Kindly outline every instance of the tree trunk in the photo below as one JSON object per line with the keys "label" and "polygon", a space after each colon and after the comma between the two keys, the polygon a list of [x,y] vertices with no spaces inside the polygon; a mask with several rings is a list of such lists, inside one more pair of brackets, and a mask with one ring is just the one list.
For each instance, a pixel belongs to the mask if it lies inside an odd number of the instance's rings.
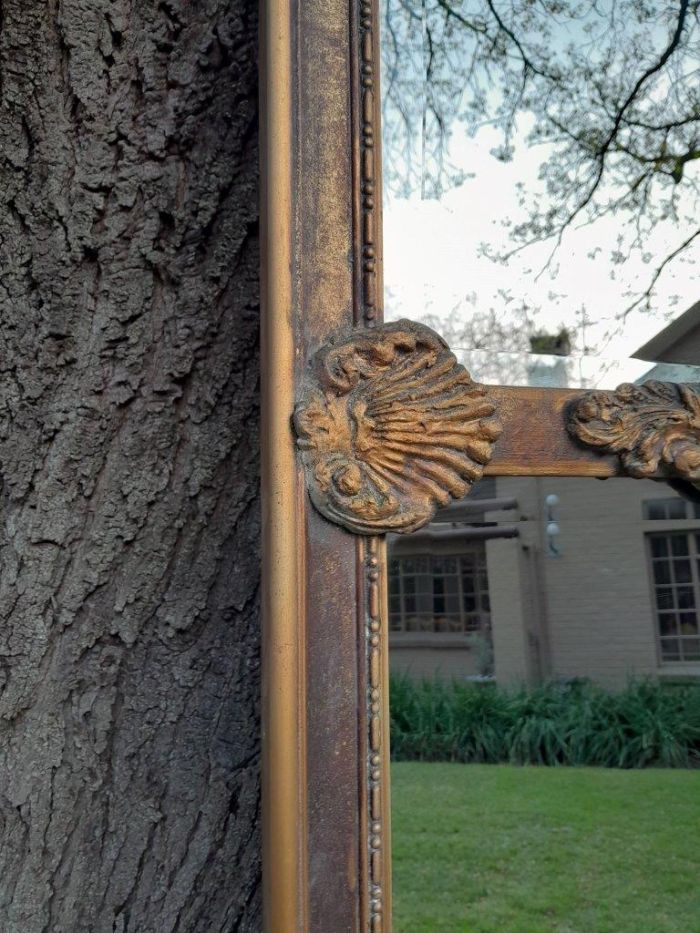
{"label": "tree trunk", "polygon": [[0,0],[0,510],[0,930],[4,933],[188,933],[259,930],[258,486],[257,3],[247,0]]}

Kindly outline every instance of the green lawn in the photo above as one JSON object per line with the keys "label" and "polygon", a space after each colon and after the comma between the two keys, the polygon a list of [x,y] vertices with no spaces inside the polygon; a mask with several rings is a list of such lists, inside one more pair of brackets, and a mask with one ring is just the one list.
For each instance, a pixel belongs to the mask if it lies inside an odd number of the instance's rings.
{"label": "green lawn", "polygon": [[396,763],[392,765],[394,933],[450,931],[457,933],[673,933],[700,933],[700,770],[617,770],[418,763]]}

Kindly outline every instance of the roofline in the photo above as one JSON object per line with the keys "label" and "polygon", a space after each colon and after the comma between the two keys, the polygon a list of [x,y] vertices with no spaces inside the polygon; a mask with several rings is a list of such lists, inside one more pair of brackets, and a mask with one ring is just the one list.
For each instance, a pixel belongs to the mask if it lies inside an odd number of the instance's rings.
{"label": "roofline", "polygon": [[[653,362],[669,362],[663,359],[663,354],[684,338],[688,332],[700,324],[700,301],[698,301],[645,344],[632,354],[632,358]],[[681,363],[694,361],[676,360]]]}

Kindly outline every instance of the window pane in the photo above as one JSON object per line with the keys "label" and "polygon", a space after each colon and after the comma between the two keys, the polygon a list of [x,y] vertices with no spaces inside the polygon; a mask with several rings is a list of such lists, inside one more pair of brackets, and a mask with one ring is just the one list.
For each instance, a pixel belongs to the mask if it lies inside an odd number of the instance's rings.
{"label": "window pane", "polygon": [[658,617],[659,621],[659,629],[661,637],[666,636],[677,635],[678,631],[677,618],[675,613],[660,613]]}
{"label": "window pane", "polygon": [[667,639],[661,639],[661,656],[663,660],[680,660],[680,654],[679,639]]}
{"label": "window pane", "polygon": [[668,553],[668,548],[666,536],[655,535],[651,537],[652,557],[665,557]]}
{"label": "window pane", "polygon": [[672,582],[669,562],[665,560],[657,560],[653,562],[654,580],[656,584],[669,584]]}
{"label": "window pane", "polygon": [[689,583],[692,581],[690,560],[675,560],[673,563],[675,582],[678,583]]}
{"label": "window pane", "polygon": [[656,600],[658,609],[663,610],[674,609],[673,592],[671,587],[658,587],[656,593]]}
{"label": "window pane", "polygon": [[700,660],[700,639],[694,638],[687,638],[682,640],[682,650],[684,659],[689,661]]}
{"label": "window pane", "polygon": [[445,599],[444,595],[445,589],[443,577],[434,577],[433,582],[433,612],[436,614],[441,614],[445,612]]}
{"label": "window pane", "polygon": [[686,504],[684,500],[678,498],[674,499],[668,500],[667,505],[667,514],[670,519],[686,519]]}
{"label": "window pane", "polygon": [[693,588],[689,587],[678,587],[676,595],[678,608],[685,609],[694,608],[695,604]]}
{"label": "window pane", "polygon": [[675,534],[671,536],[671,549],[674,556],[685,556],[689,554],[687,536]]}
{"label": "window pane", "polygon": [[698,621],[695,613],[684,612],[680,614],[680,631],[682,635],[695,635],[698,631]]}
{"label": "window pane", "polygon": [[646,518],[649,520],[660,520],[664,519],[666,514],[663,502],[662,500],[654,500],[645,503]]}

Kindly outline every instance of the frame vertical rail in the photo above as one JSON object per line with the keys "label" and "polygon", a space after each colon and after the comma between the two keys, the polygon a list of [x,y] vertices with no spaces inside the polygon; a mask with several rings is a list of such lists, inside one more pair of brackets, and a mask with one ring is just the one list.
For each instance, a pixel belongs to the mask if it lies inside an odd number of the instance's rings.
{"label": "frame vertical rail", "polygon": [[306,714],[304,664],[305,651],[302,576],[298,555],[304,551],[297,546],[303,523],[305,492],[299,479],[290,427],[295,382],[295,345],[292,312],[294,305],[293,259],[294,247],[293,215],[294,109],[292,6],[287,0],[263,0],[261,57],[262,167],[262,350],[263,624],[262,770],[264,930],[269,933],[302,933],[308,929],[308,897],[306,837],[305,734]]}
{"label": "frame vertical rail", "polygon": [[377,0],[262,0],[261,71],[262,100],[263,358],[263,881],[265,933],[391,933],[390,888],[388,664],[385,547],[380,537],[360,542],[310,508],[290,424],[296,396],[306,381],[315,351],[336,334],[382,322],[381,223]]}
{"label": "frame vertical rail", "polygon": [[367,714],[368,736],[366,755],[368,876],[368,928],[371,933],[391,933],[390,787],[389,774],[390,751],[388,689],[389,682],[386,543],[384,538],[371,537],[363,545],[364,563],[366,576],[365,597],[365,635],[367,646]]}
{"label": "frame vertical rail", "polygon": [[[366,860],[365,920],[368,933],[391,933],[391,859],[389,749],[389,664],[386,542],[383,538],[375,537],[364,542],[361,549],[365,578],[362,590],[366,692],[366,740],[360,744],[366,751],[364,800]],[[383,319],[381,131],[379,28],[379,0],[355,0],[351,3],[353,20],[352,41],[356,72],[353,84],[354,172],[354,237],[356,254],[354,318],[357,325],[371,327]]]}

